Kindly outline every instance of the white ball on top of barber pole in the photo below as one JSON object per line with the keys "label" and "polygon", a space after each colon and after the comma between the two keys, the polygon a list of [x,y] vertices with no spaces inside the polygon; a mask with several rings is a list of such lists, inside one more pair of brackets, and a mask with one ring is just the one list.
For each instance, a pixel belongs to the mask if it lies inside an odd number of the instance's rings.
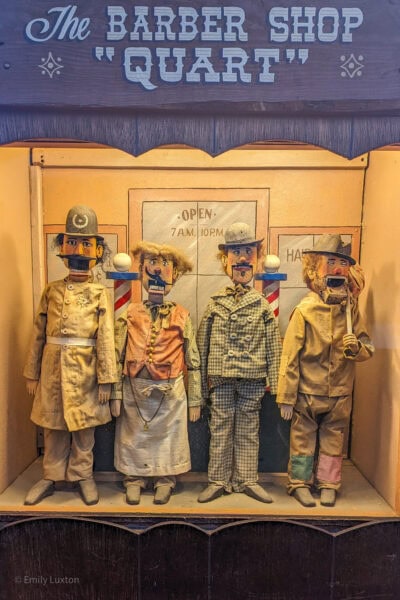
{"label": "white ball on top of barber pole", "polygon": [[280,266],[280,260],[278,256],[276,255],[270,254],[265,257],[264,264],[264,269],[266,273],[273,273],[277,271],[279,271],[278,270]]}
{"label": "white ball on top of barber pole", "polygon": [[113,260],[113,264],[115,268],[118,272],[128,272],[132,265],[132,261],[130,257],[127,253],[118,253],[114,256]]}

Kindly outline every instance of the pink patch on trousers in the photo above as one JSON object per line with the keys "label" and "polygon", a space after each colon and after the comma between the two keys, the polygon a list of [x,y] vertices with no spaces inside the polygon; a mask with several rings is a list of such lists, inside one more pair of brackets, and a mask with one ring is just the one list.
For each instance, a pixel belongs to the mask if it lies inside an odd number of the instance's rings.
{"label": "pink patch on trousers", "polygon": [[319,456],[317,472],[317,479],[319,482],[332,483],[336,484],[341,481],[342,457],[332,457],[324,454],[320,454]]}

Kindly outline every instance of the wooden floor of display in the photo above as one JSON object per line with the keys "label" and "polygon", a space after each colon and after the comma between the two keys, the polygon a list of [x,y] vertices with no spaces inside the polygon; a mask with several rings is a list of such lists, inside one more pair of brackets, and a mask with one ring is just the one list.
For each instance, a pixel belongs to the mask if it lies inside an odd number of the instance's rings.
{"label": "wooden floor of display", "polygon": [[175,491],[167,505],[154,505],[152,491],[143,491],[139,506],[131,506],[126,503],[122,483],[117,473],[95,473],[101,500],[94,506],[86,506],[81,499],[78,488],[64,484],[57,484],[56,492],[34,506],[24,506],[23,500],[29,488],[42,477],[41,457],[24,471],[0,496],[0,515],[5,514],[31,515],[37,513],[77,515],[113,515],[180,518],[186,515],[194,517],[221,517],[232,518],[241,517],[256,518],[261,517],[282,518],[384,519],[398,516],[394,511],[360,473],[350,461],[345,461],[343,471],[343,483],[335,507],[328,508],[320,505],[318,493],[314,494],[318,505],[313,508],[304,508],[293,498],[286,493],[286,474],[260,474],[260,482],[271,495],[274,503],[268,504],[259,502],[241,493],[227,494],[209,503],[201,504],[197,502],[197,497],[207,482],[205,473],[190,473],[180,476]]}

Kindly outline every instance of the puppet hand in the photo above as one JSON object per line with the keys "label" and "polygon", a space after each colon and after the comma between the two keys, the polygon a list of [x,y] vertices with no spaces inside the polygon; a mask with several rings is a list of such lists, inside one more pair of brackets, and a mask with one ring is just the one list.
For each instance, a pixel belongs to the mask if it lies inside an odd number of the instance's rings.
{"label": "puppet hand", "polygon": [[99,384],[98,397],[100,404],[104,404],[109,401],[111,393],[111,384]]}
{"label": "puppet hand", "polygon": [[285,420],[289,420],[292,418],[293,412],[293,406],[289,404],[281,404],[280,407],[280,411],[281,417]]}
{"label": "puppet hand", "polygon": [[193,407],[189,407],[189,419],[191,422],[195,422],[196,421],[200,418],[201,408],[200,406],[195,406]]}
{"label": "puppet hand", "polygon": [[353,355],[357,354],[359,350],[359,346],[357,337],[352,333],[348,334],[345,334],[343,337],[344,352],[345,354],[349,352]]}
{"label": "puppet hand", "polygon": [[120,416],[121,408],[122,401],[120,400],[113,399],[110,403],[110,407],[111,413],[113,417],[118,417]]}
{"label": "puppet hand", "polygon": [[39,382],[36,380],[27,379],[26,384],[26,388],[30,396],[34,396],[36,392],[37,387]]}

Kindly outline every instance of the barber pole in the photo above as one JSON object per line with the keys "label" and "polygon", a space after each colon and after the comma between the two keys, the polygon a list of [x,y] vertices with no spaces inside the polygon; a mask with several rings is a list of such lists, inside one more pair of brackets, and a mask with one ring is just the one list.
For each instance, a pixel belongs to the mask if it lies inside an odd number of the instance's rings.
{"label": "barber pole", "polygon": [[269,303],[273,311],[276,318],[278,318],[279,312],[279,305],[280,283],[282,281],[287,280],[287,274],[277,272],[280,265],[280,260],[278,256],[274,255],[267,255],[264,264],[265,273],[260,273],[256,274],[255,278],[263,281],[263,294]]}
{"label": "barber pole", "polygon": [[128,306],[131,301],[132,292],[131,289],[131,281],[140,279],[139,273],[129,272],[132,262],[128,254],[124,253],[117,253],[112,261],[116,271],[107,272],[107,279],[112,279],[114,282],[114,320],[117,320],[122,313],[127,310]]}

